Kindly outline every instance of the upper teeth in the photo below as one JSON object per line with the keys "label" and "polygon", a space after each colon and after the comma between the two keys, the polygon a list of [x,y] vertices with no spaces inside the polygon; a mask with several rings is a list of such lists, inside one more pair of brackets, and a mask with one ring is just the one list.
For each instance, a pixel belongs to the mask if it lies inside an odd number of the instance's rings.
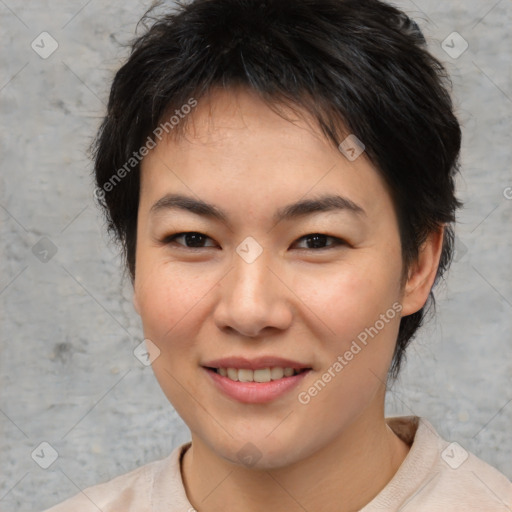
{"label": "upper teeth", "polygon": [[254,370],[250,369],[220,368],[216,369],[217,373],[234,381],[247,382],[269,382],[272,380],[277,380],[285,377],[289,377],[301,371],[290,368],[286,368],[274,367],[272,368],[266,368]]}

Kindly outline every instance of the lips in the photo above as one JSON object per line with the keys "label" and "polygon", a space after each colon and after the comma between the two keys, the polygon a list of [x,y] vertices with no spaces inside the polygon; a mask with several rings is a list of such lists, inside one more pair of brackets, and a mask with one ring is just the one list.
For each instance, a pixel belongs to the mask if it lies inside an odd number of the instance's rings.
{"label": "lips", "polygon": [[[245,403],[259,404],[274,400],[288,393],[299,384],[312,368],[300,362],[273,356],[267,356],[253,359],[249,359],[241,357],[232,357],[208,361],[202,365],[214,386],[224,394],[237,401]],[[269,379],[267,374],[274,378]]]}
{"label": "lips", "polygon": [[302,380],[310,373],[310,370],[305,370],[298,374],[292,376],[266,382],[248,382],[234,381],[217,373],[216,371],[209,369],[204,369],[206,375],[217,390],[218,390],[224,395],[238,402],[250,404],[263,404],[277,399],[289,395],[292,390],[297,387]]}

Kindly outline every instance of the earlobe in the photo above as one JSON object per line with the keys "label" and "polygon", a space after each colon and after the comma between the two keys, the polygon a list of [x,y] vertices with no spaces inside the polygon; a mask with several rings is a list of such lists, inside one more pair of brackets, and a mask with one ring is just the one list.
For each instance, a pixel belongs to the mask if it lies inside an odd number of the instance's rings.
{"label": "earlobe", "polygon": [[407,281],[405,285],[402,302],[403,306],[402,316],[406,316],[414,313],[418,311],[424,306],[434,282],[436,275],[443,246],[444,232],[444,225],[437,231],[431,232],[420,248],[417,260],[410,265]]}

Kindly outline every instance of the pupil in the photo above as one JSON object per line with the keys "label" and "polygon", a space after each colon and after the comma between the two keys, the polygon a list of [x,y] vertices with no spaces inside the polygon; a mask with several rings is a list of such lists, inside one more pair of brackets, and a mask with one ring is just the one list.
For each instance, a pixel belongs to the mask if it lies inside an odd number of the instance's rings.
{"label": "pupil", "polygon": [[188,246],[196,247],[200,247],[202,246],[201,242],[204,242],[203,238],[205,238],[203,236],[197,233],[190,233],[186,235],[185,239]]}
{"label": "pupil", "polygon": [[313,247],[311,248],[317,248],[326,246],[325,245],[325,237],[326,236],[317,234],[309,237],[308,236],[308,241],[313,242],[309,245]]}

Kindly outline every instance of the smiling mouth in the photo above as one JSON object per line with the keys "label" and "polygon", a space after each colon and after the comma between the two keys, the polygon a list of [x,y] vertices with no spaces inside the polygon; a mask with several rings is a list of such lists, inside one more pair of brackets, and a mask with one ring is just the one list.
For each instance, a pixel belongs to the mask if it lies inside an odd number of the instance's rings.
{"label": "smiling mouth", "polygon": [[225,377],[232,381],[239,382],[247,382],[266,383],[277,380],[285,379],[299,374],[311,370],[311,368],[306,368],[296,369],[288,367],[270,367],[253,370],[252,369],[222,368],[218,368],[206,367],[206,369]]}

